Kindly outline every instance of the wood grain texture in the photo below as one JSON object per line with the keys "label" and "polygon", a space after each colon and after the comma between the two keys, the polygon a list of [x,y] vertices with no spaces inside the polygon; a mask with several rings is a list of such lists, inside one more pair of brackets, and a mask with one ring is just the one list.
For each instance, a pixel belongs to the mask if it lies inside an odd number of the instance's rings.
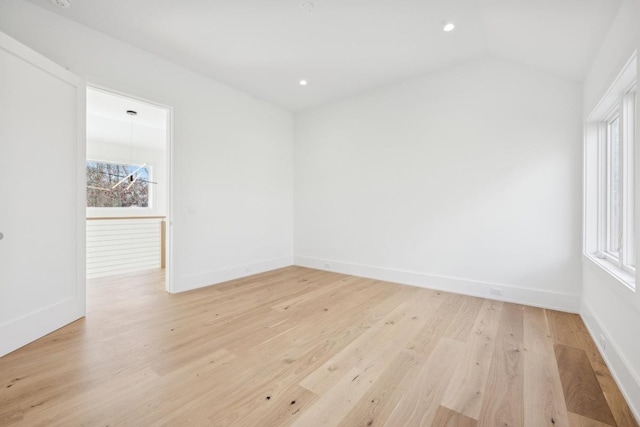
{"label": "wood grain texture", "polygon": [[390,427],[399,425],[428,426],[432,425],[441,400],[447,388],[452,373],[458,366],[458,362],[462,357],[464,347],[462,343],[445,337],[440,340],[438,344],[425,362],[412,383],[387,419],[385,425]]}
{"label": "wood grain texture", "polygon": [[555,357],[551,355],[546,355],[533,352],[526,352],[524,356],[525,371],[524,382],[527,385],[524,390],[524,427],[565,426],[569,425],[566,405],[561,382],[557,370]]}
{"label": "wood grain texture", "polygon": [[549,426],[549,427],[569,425],[566,405],[559,373],[557,367],[554,348],[554,341],[549,328],[545,310],[533,307],[524,307],[524,382],[526,386],[524,390],[524,427],[530,427]]}
{"label": "wood grain texture", "polygon": [[445,427],[475,427],[480,424],[475,419],[469,418],[461,414],[442,406],[439,406],[433,424],[434,426]]}
{"label": "wood grain texture", "polygon": [[568,411],[611,425],[616,425],[615,421],[590,363],[584,350],[563,345],[558,343],[555,348],[557,363]]}
{"label": "wood grain texture", "polygon": [[523,306],[511,304],[505,304],[502,310],[495,342],[495,347],[486,385],[481,411],[478,419],[481,425],[510,426],[523,426],[523,402],[519,399],[511,399],[515,395],[523,395],[524,377],[523,342]]}
{"label": "wood grain texture", "polygon": [[571,427],[613,427],[608,424],[605,424],[595,420],[588,418],[582,416],[574,413],[569,412],[568,417],[569,415],[569,422]]}
{"label": "wood grain texture", "polygon": [[574,315],[298,267],[289,267],[177,295],[165,293],[162,270],[94,280],[89,283],[88,316],[0,359],[0,426],[102,426],[106,425],[173,426],[213,425],[218,426],[481,426],[638,426],[579,317]]}
{"label": "wood grain texture", "polygon": [[545,355],[554,355],[554,340],[551,334],[545,310],[540,308],[525,306],[523,314],[524,323],[523,328],[524,350],[529,353],[532,352]]}
{"label": "wood grain texture", "polygon": [[472,336],[463,352],[463,358],[456,369],[443,398],[441,404],[454,411],[475,419],[479,417],[482,406],[487,379],[494,355],[495,347],[495,339],[497,332],[503,303],[489,300],[485,300],[479,314],[475,320]]}
{"label": "wood grain texture", "polygon": [[408,385],[414,381],[417,372],[421,365],[419,360],[414,353],[404,351],[399,353],[362,397],[340,421],[338,425],[342,427],[381,425],[389,416],[401,398],[406,392]]}
{"label": "wood grain texture", "polygon": [[630,409],[626,404],[620,391],[610,373],[601,355],[583,323],[578,323],[581,346],[587,356],[606,399],[618,426],[629,426],[636,427],[638,426]]}

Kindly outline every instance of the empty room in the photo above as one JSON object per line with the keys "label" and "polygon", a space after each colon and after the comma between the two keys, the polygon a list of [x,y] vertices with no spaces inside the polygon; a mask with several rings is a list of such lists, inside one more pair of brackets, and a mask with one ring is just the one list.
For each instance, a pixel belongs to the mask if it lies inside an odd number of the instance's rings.
{"label": "empty room", "polygon": [[640,162],[640,107],[639,99],[640,0],[186,0],[1,0],[0,5],[0,426],[528,426],[637,427],[640,420],[640,297],[635,267],[639,254],[640,176],[634,163]]}

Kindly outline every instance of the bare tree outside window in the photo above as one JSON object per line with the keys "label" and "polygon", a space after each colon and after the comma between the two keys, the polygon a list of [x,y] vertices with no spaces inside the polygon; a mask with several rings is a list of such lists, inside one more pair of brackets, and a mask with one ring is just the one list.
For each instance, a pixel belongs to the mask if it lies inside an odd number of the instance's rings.
{"label": "bare tree outside window", "polygon": [[149,207],[149,185],[150,177],[149,168],[132,165],[92,161],[87,161],[87,207]]}

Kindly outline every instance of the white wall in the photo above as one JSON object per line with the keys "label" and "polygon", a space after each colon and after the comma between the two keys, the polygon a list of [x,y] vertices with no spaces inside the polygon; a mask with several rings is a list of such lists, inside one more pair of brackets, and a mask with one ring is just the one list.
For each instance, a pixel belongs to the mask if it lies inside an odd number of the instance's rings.
{"label": "white wall", "polygon": [[20,0],[3,0],[0,4],[0,30],[84,78],[89,83],[173,107],[174,164],[173,221],[174,290],[178,291],[201,286],[292,263],[292,172],[293,118],[290,113],[211,80],[153,55]]}
{"label": "white wall", "polygon": [[[631,293],[591,263],[580,258],[581,220],[581,105],[586,118],[633,50],[640,47],[640,1],[626,0],[585,81],[581,102],[580,84],[510,62],[491,58],[475,61],[297,115],[295,161],[295,232],[296,263],[485,296],[491,287],[502,287],[506,299],[576,311],[584,278],[581,314],[595,335],[604,333],[609,342],[605,355],[637,415],[640,410],[640,339],[640,292]],[[148,53],[19,0],[0,1],[0,29],[94,84],[174,107],[174,290],[184,290],[292,263],[293,115]]]}
{"label": "white wall", "polygon": [[499,59],[489,58],[475,61],[297,115],[295,158],[295,251],[298,264],[334,270],[488,297],[491,286],[502,287],[504,299],[578,311],[581,279],[581,84]]}
{"label": "white wall", "polygon": [[[585,257],[583,261],[583,298],[581,312],[597,343],[602,333],[608,342],[601,350],[627,398],[638,419],[640,419],[640,283],[634,293]],[[634,50],[640,50],[640,0],[625,0],[596,58],[591,67],[584,84],[584,118],[586,119],[632,54]],[[636,174],[636,224],[640,224],[640,174]],[[636,150],[636,163],[640,164],[639,150]],[[640,122],[640,107],[637,111],[637,122]],[[640,131],[635,138],[640,142]],[[636,243],[640,242],[640,238],[637,234]],[[635,104],[640,105],[638,98]]]}

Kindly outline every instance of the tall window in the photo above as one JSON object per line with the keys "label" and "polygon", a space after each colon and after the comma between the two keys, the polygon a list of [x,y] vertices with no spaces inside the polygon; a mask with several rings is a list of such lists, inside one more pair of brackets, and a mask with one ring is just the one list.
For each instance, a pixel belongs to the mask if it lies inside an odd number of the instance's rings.
{"label": "tall window", "polygon": [[621,230],[621,213],[620,204],[621,198],[620,161],[621,151],[620,146],[619,129],[620,121],[618,115],[607,124],[607,137],[606,141],[607,149],[607,156],[606,175],[602,179],[607,181],[607,199],[606,203],[607,213],[607,235],[606,250],[611,257],[616,259],[620,256]]}
{"label": "tall window", "polygon": [[635,289],[634,187],[635,164],[634,159],[634,143],[636,124],[636,86],[637,79],[635,53],[591,115],[586,125],[585,148],[585,254],[628,286]]}
{"label": "tall window", "polygon": [[87,207],[150,207],[150,193],[149,189],[150,175],[149,167],[136,165],[91,161],[87,161]]}
{"label": "tall window", "polygon": [[[598,256],[609,260],[619,267],[625,269],[630,273],[634,273],[633,217],[634,213],[633,198],[634,177],[633,162],[633,121],[629,123],[621,119],[621,113],[628,112],[633,118],[634,102],[633,91],[622,96],[621,105],[617,105],[608,119],[600,124],[604,138],[602,142],[604,155],[601,160],[601,187],[605,190],[601,197],[603,207],[601,241],[599,245]],[[625,132],[629,137],[622,138],[622,126],[631,126],[631,132]],[[631,98],[625,103],[627,97]]]}

